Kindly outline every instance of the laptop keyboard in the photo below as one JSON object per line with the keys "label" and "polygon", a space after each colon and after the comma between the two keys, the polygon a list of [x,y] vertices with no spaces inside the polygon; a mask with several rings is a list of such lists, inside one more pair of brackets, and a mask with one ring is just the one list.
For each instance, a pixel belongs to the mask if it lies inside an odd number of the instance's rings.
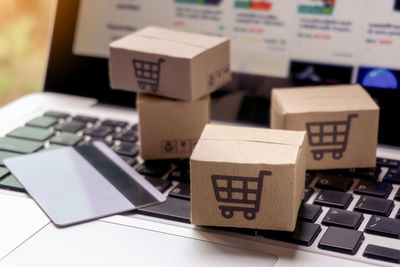
{"label": "laptop keyboard", "polygon": [[[400,200],[400,162],[396,160],[377,158],[377,168],[321,171],[313,171],[307,172],[304,196],[299,213],[299,219],[294,232],[262,231],[247,229],[217,229],[265,237],[271,239],[310,247],[319,236],[317,248],[353,255],[357,252],[367,233],[381,237],[400,239],[400,211],[397,204]],[[96,140],[103,141],[159,190],[167,195],[167,201],[159,205],[138,209],[135,213],[186,223],[190,223],[190,183],[189,160],[159,160],[143,161],[139,156],[137,126],[123,121],[109,119],[105,120],[83,115],[73,115],[56,111],[49,111],[22,126],[17,128],[0,138],[0,188],[16,191],[24,192],[24,188],[7,169],[2,161],[9,157],[72,145],[81,146]],[[400,250],[382,247],[377,244],[368,244],[363,256],[393,262],[394,255],[400,255]],[[322,236],[321,225],[329,227]],[[365,218],[369,218],[365,227],[360,228]]]}

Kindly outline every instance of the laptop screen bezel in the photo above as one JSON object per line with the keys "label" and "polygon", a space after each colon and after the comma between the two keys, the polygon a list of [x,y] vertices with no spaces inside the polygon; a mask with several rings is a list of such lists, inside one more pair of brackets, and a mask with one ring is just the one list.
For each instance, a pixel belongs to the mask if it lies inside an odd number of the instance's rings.
{"label": "laptop screen bezel", "polygon": [[44,91],[75,95],[95,98],[102,102],[134,107],[135,103],[135,93],[110,89],[109,84],[107,59],[75,55],[72,51],[79,6],[80,0],[59,0],[57,4],[47,68],[46,76],[44,84]]}

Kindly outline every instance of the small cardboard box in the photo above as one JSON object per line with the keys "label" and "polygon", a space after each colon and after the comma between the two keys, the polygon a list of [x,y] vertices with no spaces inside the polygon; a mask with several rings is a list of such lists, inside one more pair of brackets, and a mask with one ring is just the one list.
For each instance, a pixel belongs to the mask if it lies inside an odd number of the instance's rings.
{"label": "small cardboard box", "polygon": [[359,168],[374,167],[376,162],[376,154],[378,135],[379,108],[365,90],[360,85],[343,85],[339,86],[309,87],[278,89],[272,90],[271,109],[271,128],[291,130],[307,130],[308,136],[307,169],[315,170],[320,169],[351,168]]}
{"label": "small cardboard box", "polygon": [[201,134],[204,127],[210,120],[210,97],[206,96],[199,100],[191,102],[187,102],[142,94],[137,94],[137,106],[139,118],[139,129],[140,151],[142,159],[160,159],[183,158],[189,158],[196,143]]}
{"label": "small cardboard box", "polygon": [[111,43],[109,63],[110,81],[112,88],[151,94],[188,101],[197,100],[231,81],[229,48],[230,46],[229,39],[225,38],[179,31],[157,27],[147,27]]}
{"label": "small cardboard box", "polygon": [[306,159],[304,146],[306,135],[305,131],[287,131],[245,127],[207,125],[204,130],[194,150],[190,161],[191,191],[191,223],[198,225],[236,227],[271,230],[293,231],[295,227],[298,211],[304,189],[305,175],[305,163]]}

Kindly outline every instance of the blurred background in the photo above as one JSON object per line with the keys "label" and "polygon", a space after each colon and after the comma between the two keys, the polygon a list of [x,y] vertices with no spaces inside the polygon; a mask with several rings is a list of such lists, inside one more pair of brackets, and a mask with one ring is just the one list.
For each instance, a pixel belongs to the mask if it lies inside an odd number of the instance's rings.
{"label": "blurred background", "polygon": [[56,0],[0,0],[0,100],[0,107],[25,94],[40,91],[44,77],[47,55],[47,49],[49,37],[49,32],[51,24],[52,9],[55,4]]}

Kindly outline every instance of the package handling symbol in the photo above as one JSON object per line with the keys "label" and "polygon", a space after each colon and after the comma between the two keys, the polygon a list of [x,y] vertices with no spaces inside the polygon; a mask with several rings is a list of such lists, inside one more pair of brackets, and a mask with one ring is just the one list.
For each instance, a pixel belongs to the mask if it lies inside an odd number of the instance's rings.
{"label": "package handling symbol", "polygon": [[348,138],[350,132],[351,120],[358,117],[358,114],[349,114],[346,121],[341,121],[312,122],[306,123],[306,128],[308,136],[310,147],[321,147],[311,150],[313,154],[313,158],[318,161],[323,158],[324,153],[332,153],[332,157],[336,160],[341,159],[345,151],[347,146]]}
{"label": "package handling symbol", "polygon": [[232,218],[235,211],[242,211],[245,219],[250,220],[255,220],[256,214],[259,210],[264,176],[270,176],[273,174],[269,171],[259,171],[259,177],[243,177],[237,176],[215,175],[211,176],[214,191],[217,201],[225,204],[219,206],[222,216],[228,219]]}
{"label": "package handling symbol", "polygon": [[133,62],[134,69],[137,80],[138,78],[138,83],[139,87],[143,90],[145,89],[148,84],[153,92],[157,91],[158,89],[160,79],[161,71],[161,63],[165,62],[165,60],[163,59],[158,59],[158,62],[153,62],[141,60],[134,59]]}

